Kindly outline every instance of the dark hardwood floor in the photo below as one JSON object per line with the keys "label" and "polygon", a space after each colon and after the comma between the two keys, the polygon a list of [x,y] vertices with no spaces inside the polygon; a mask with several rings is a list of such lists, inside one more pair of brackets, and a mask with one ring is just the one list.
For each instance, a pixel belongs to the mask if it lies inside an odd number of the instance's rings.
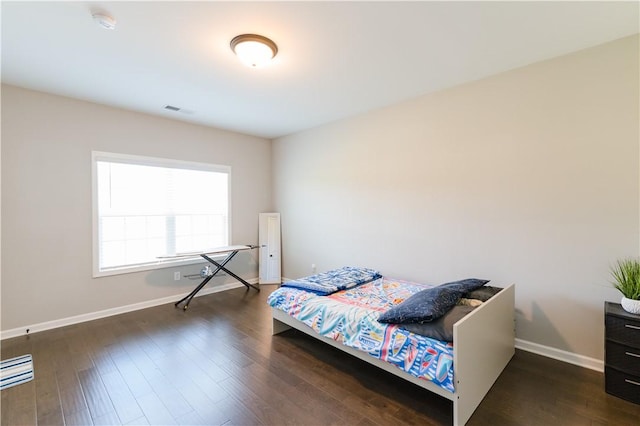
{"label": "dark hardwood floor", "polygon": [[[291,331],[272,337],[270,311],[264,300],[275,286],[263,286],[260,293],[239,289],[207,295],[194,300],[186,313],[170,304],[3,341],[1,347],[1,359],[32,353],[34,359],[35,380],[1,392],[1,425],[112,425],[116,424],[299,425],[430,425],[452,424],[451,403],[296,331]],[[515,356],[470,420],[470,425],[640,425],[640,407],[604,393],[603,374],[517,350]]]}

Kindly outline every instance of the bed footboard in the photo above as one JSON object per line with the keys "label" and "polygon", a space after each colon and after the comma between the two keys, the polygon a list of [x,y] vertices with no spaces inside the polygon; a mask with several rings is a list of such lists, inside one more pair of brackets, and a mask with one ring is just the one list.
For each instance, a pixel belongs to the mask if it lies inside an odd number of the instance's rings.
{"label": "bed footboard", "polygon": [[514,345],[515,341],[514,303],[515,295],[515,285],[511,284],[454,325],[454,376],[457,398],[454,402],[454,425],[462,425],[466,423],[489,390],[515,353]]}

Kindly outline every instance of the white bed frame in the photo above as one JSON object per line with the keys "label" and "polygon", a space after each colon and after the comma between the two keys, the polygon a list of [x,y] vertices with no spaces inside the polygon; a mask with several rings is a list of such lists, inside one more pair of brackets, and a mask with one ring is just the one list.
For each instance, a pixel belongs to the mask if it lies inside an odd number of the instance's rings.
{"label": "white bed frame", "polygon": [[272,307],[273,325],[273,336],[292,328],[299,330],[382,369],[439,395],[453,401],[453,425],[460,426],[466,423],[514,354],[515,329],[514,324],[514,311],[515,285],[511,284],[502,290],[462,319],[454,325],[454,373],[455,393],[450,392],[430,382],[410,375],[394,365],[373,357],[362,351],[345,346],[333,340],[317,334],[313,329],[282,311]]}

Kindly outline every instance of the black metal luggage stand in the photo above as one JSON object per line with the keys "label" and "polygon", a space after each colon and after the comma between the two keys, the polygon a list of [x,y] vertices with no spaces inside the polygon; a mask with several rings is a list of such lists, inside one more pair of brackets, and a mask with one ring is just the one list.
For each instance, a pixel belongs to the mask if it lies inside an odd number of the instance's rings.
{"label": "black metal luggage stand", "polygon": [[224,271],[247,287],[247,291],[252,288],[259,292],[260,291],[259,287],[249,283],[245,280],[228,269],[224,267],[239,251],[249,249],[257,248],[259,246],[246,246],[246,248],[241,248],[230,251],[228,255],[220,262],[217,262],[206,254],[200,254],[201,257],[215,266],[215,270],[209,275],[205,277],[203,281],[189,294],[174,304],[176,308],[177,306],[186,301],[182,309],[186,311],[190,302],[201,289],[220,271]]}

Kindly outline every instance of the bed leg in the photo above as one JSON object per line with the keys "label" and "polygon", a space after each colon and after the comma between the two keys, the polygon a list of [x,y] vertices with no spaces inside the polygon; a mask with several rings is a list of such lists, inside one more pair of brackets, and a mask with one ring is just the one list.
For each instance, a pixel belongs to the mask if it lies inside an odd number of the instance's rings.
{"label": "bed leg", "polygon": [[288,325],[274,318],[273,317],[272,334],[273,335],[275,335],[291,329],[291,326]]}
{"label": "bed leg", "polygon": [[463,426],[467,422],[460,423],[459,414],[459,409],[460,397],[458,396],[452,401],[453,403],[453,426]]}

